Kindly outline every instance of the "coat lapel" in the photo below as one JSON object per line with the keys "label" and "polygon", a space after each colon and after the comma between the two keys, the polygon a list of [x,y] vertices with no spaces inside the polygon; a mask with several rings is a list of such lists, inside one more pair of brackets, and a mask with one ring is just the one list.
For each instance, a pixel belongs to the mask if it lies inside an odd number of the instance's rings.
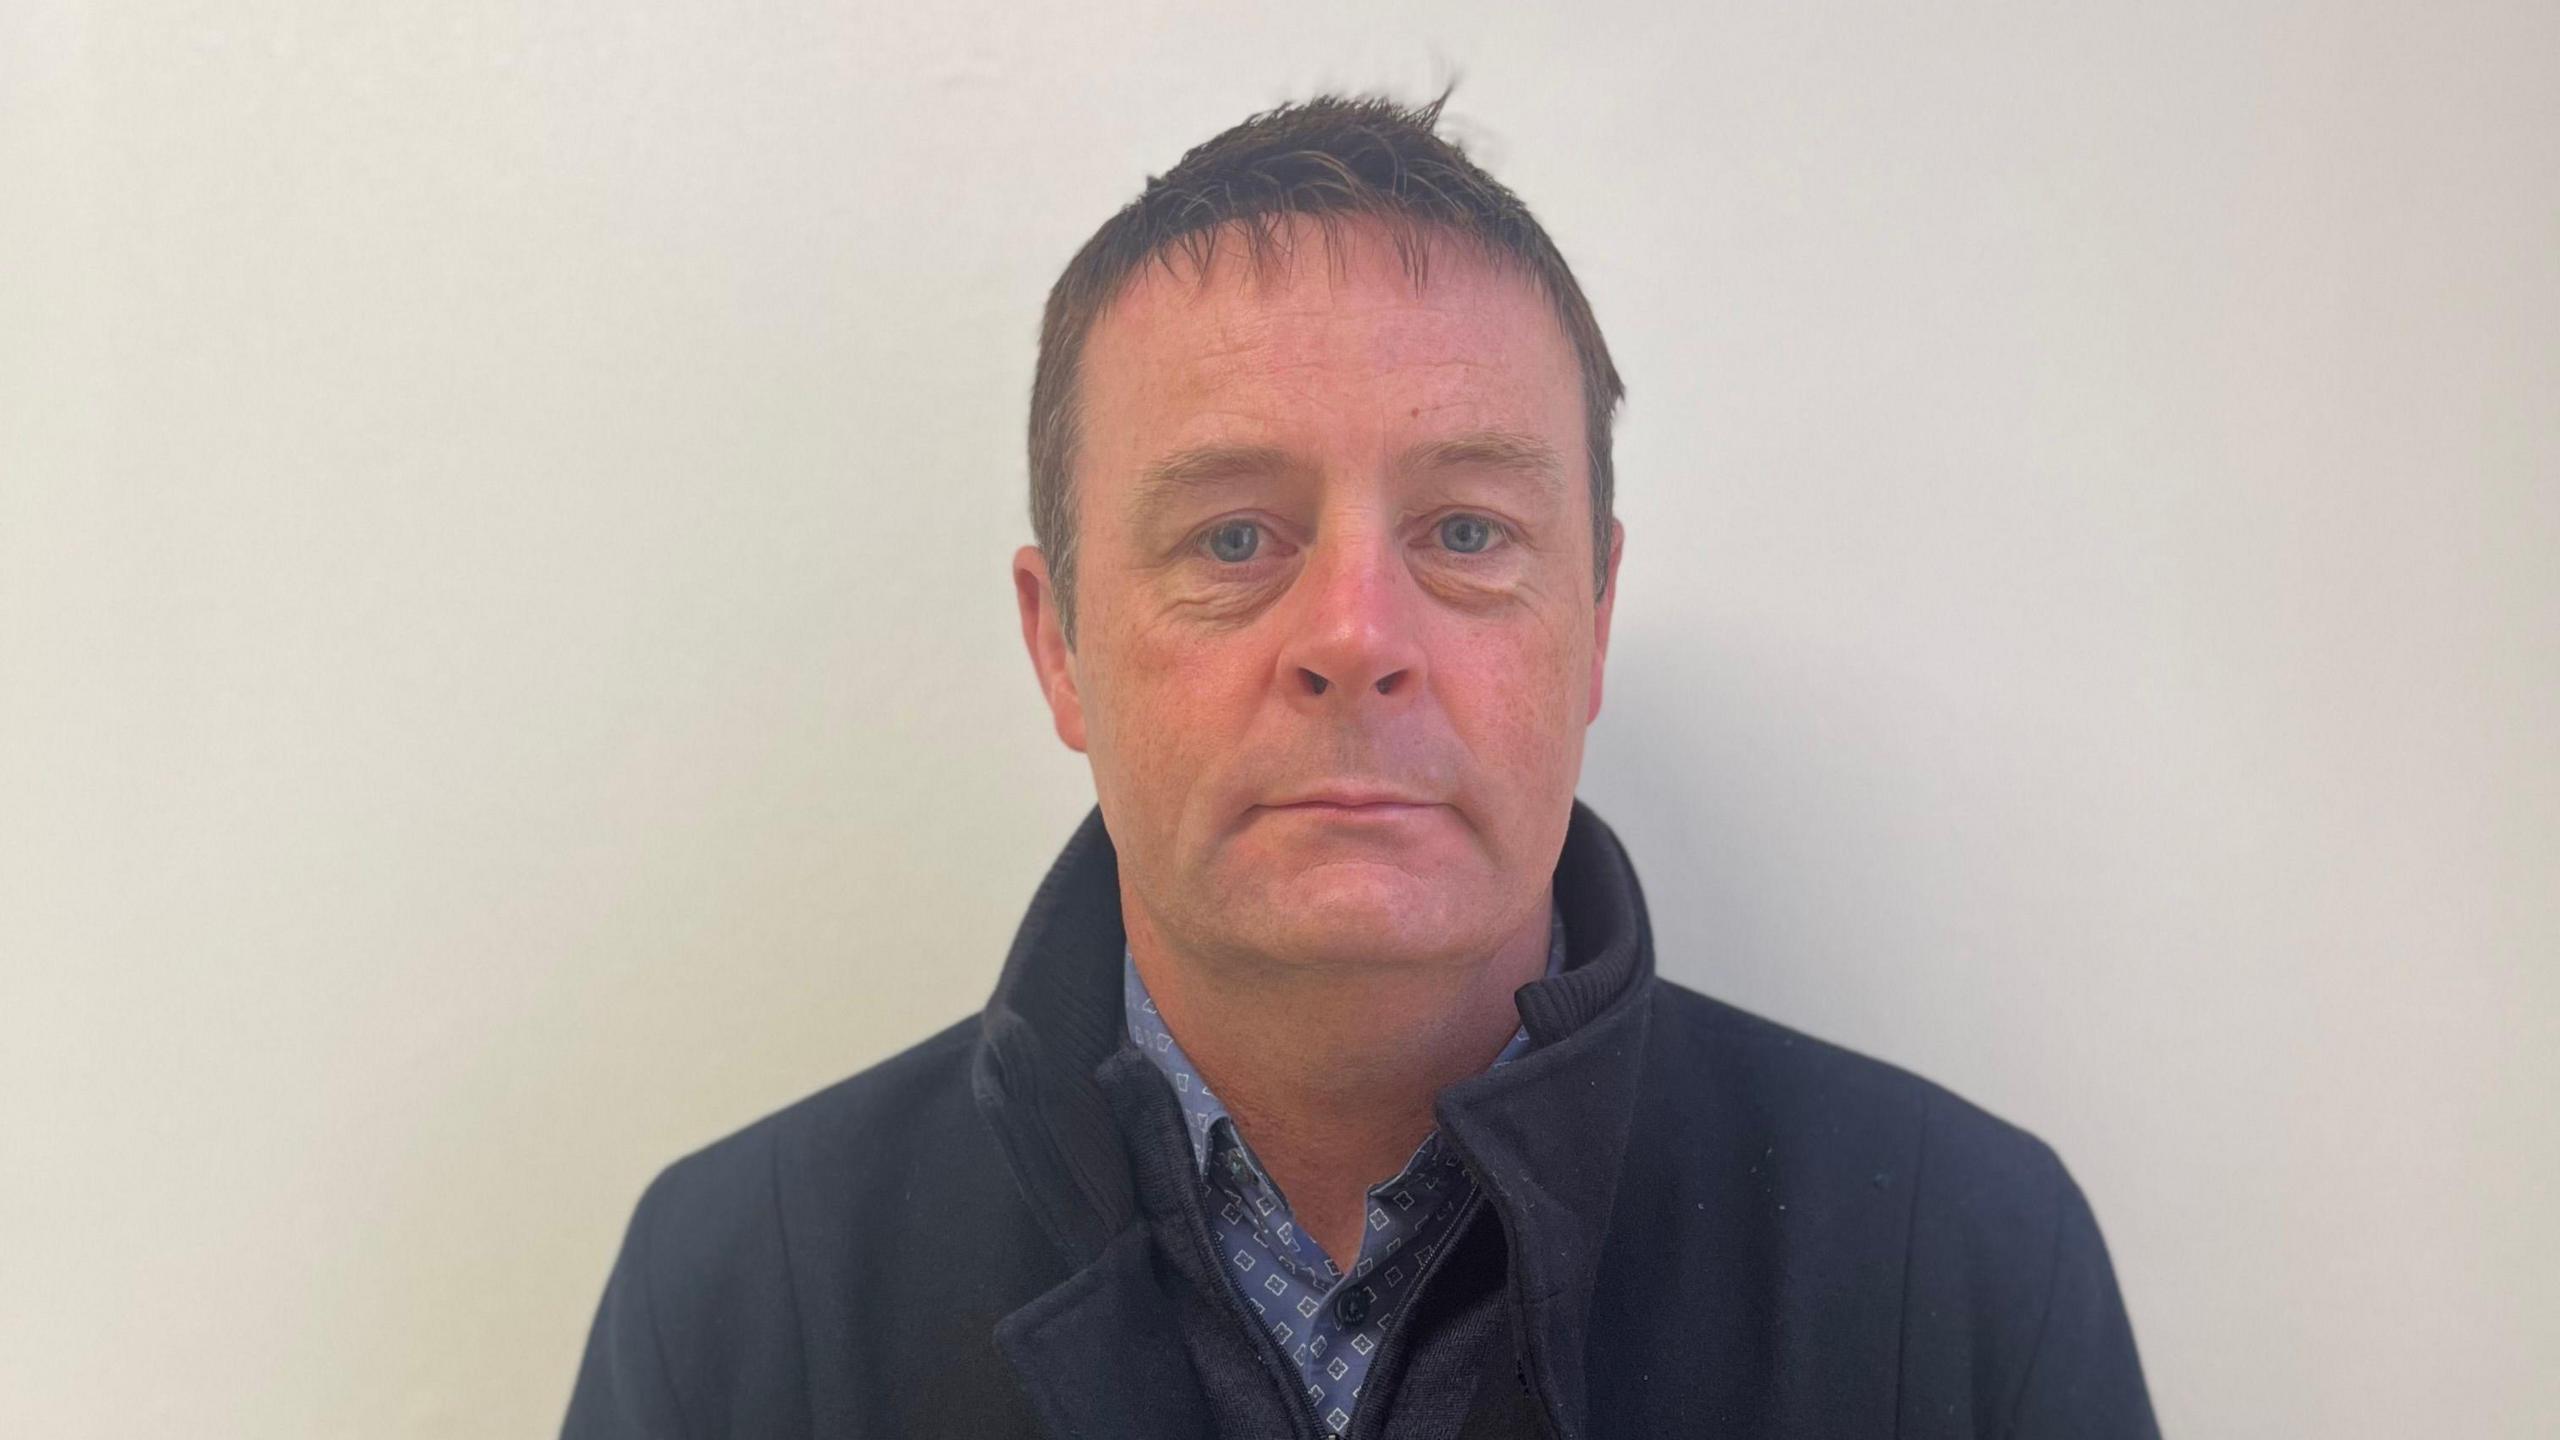
{"label": "coat lapel", "polygon": [[1119,1002],[1124,931],[1119,906],[1117,859],[1097,805],[1062,850],[1028,908],[985,1012],[971,1080],[979,1112],[1001,1145],[1026,1203],[1072,1267],[1093,1263],[1137,1216],[1131,1176],[1107,1099],[1093,1077],[1096,1067],[1120,1045],[1126,1025]]}
{"label": "coat lapel", "polygon": [[1021,1378],[1048,1433],[1057,1440],[1194,1440],[1215,1432],[1206,1400],[1185,1346],[1172,1298],[1163,1291],[1151,1252],[1152,1238],[1145,1223],[1133,1223],[1110,1241],[1092,1263],[999,1322],[994,1338]]}
{"label": "coat lapel", "polygon": [[1523,985],[1514,995],[1536,1048],[1512,1063],[1444,1088],[1435,1105],[1436,1118],[1482,1186],[1508,1234],[1511,1297],[1522,1317],[1526,1351],[1525,1377],[1559,1440],[1581,1440],[1587,1433],[1587,1321],[1629,1140],[1651,1017],[1654,967],[1649,921],[1631,863],[1609,829],[1577,800],[1554,886],[1568,934],[1568,965],[1559,974]]}

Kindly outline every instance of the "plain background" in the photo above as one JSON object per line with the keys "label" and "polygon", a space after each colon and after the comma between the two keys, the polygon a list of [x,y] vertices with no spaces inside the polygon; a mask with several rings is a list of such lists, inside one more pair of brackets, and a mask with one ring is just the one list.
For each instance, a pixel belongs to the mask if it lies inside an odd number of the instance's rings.
{"label": "plain background", "polygon": [[1039,302],[1076,244],[1184,149],[1254,110],[1331,85],[1426,98],[1457,73],[1447,129],[1536,206],[1579,271],[1632,388],[1618,449],[1629,538],[1609,688],[1581,791],[1630,843],[1673,978],[1929,1075],[2053,1141],[2094,1197],[2173,1436],[2536,1437],[2560,1433],[2560,1123],[2560,7],[2521,3],[1413,6],[965,5],[18,0],[0,11],[0,1128],[0,1431],[13,1436],[506,1436],[551,1432],[628,1209],[659,1165],[977,1008],[1037,879],[1092,799],[1088,771],[1054,740],[1020,647],[1006,562],[1027,533],[1021,438]]}

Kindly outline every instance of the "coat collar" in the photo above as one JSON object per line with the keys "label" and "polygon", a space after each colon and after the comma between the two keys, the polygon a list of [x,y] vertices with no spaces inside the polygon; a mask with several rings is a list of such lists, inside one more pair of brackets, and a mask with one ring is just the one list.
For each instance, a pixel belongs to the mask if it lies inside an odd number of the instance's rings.
{"label": "coat collar", "polygon": [[[1655,966],[1648,914],[1631,862],[1609,826],[1577,798],[1553,879],[1569,942],[1563,970],[1517,988],[1514,1001],[1535,1048],[1513,1063],[1446,1087],[1434,1106],[1440,1126],[1476,1175],[1509,1236],[1510,1290],[1527,1342],[1527,1374],[1558,1435],[1573,1440],[1584,1434],[1585,1323],[1635,1107]],[[1003,1150],[1032,1213],[1076,1274],[1001,1323],[997,1335],[1038,1396],[1050,1366],[1096,1364],[1097,1356],[1057,1348],[1092,1322],[1125,1328],[1147,1286],[1143,1223],[1129,1156],[1100,1070],[1127,1046],[1120,973],[1125,941],[1115,852],[1097,806],[1074,833],[1034,895],[984,1013],[972,1077],[975,1101]],[[1169,1402],[1165,1376],[1131,1377],[1133,1392]],[[1080,1428],[1137,1417],[1055,1416]],[[1152,1347],[1114,1347],[1129,1356]]]}

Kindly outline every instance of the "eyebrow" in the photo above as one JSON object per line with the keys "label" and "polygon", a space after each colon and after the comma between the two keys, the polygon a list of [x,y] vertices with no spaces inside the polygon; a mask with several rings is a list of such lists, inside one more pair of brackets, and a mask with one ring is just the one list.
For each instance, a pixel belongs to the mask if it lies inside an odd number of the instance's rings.
{"label": "eyebrow", "polygon": [[1516,473],[1541,482],[1541,488],[1551,494],[1562,487],[1565,466],[1555,450],[1538,437],[1515,432],[1489,430],[1438,440],[1419,442],[1400,455],[1397,468],[1401,473],[1416,474],[1445,469],[1487,469]]}
{"label": "eyebrow", "polygon": [[[1182,448],[1143,467],[1128,509],[1133,517],[1142,520],[1194,491],[1234,481],[1308,468],[1304,462],[1281,448],[1265,445],[1210,445]],[[1512,431],[1488,430],[1414,443],[1396,458],[1397,473],[1415,475],[1450,469],[1493,470],[1516,474],[1537,482],[1542,494],[1551,498],[1563,487],[1564,465],[1556,450],[1537,437]]]}

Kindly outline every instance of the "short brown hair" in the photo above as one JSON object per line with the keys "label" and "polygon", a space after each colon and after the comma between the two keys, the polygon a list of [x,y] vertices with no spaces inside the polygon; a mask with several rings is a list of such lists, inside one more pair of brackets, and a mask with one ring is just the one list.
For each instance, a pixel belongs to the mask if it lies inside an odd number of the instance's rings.
{"label": "short brown hair", "polygon": [[1188,255],[1203,285],[1221,235],[1240,235],[1257,270],[1279,249],[1289,216],[1314,218],[1337,256],[1340,221],[1357,218],[1383,225],[1407,274],[1417,286],[1427,281],[1428,249],[1435,238],[1456,237],[1496,266],[1517,265],[1541,288],[1577,353],[1583,392],[1594,545],[1595,595],[1605,594],[1613,493],[1610,432],[1624,389],[1592,312],[1565,260],[1519,198],[1466,157],[1459,145],[1434,133],[1448,90],[1415,109],[1381,98],[1324,95],[1257,114],[1191,150],[1094,232],[1053,285],[1044,311],[1029,417],[1030,510],[1037,543],[1047,559],[1067,644],[1074,646],[1076,545],[1072,466],[1083,428],[1077,383],[1085,340],[1099,317],[1150,258],[1172,271],[1175,251]]}

